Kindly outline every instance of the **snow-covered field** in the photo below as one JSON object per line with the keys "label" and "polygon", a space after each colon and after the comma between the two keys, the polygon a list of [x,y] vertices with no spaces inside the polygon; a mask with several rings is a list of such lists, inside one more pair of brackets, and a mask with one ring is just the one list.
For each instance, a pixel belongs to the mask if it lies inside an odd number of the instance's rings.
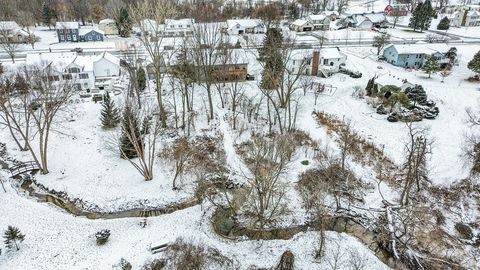
{"label": "snow-covered field", "polygon": [[[326,254],[322,260],[314,260],[314,253],[319,243],[318,231],[300,232],[288,240],[249,240],[245,238],[234,240],[223,238],[213,232],[210,218],[215,208],[209,202],[148,219],[146,228],[139,226],[143,218],[93,219],[73,216],[50,203],[40,202],[20,191],[17,180],[9,178],[8,170],[0,170],[0,176],[6,186],[6,193],[0,188],[0,231],[10,225],[18,227],[26,236],[19,251],[0,249],[0,269],[113,269],[123,257],[133,264],[133,269],[140,269],[145,262],[159,257],[149,251],[150,246],[173,242],[180,237],[219,250],[225,256],[233,260],[241,270],[251,266],[270,267],[275,266],[284,250],[291,250],[295,256],[295,269],[330,269],[336,252],[344,263],[338,269],[349,269],[347,263],[353,251],[357,252],[369,269],[390,269],[359,239],[345,233],[327,232]],[[340,50],[347,55],[346,67],[364,74],[358,80],[340,73],[327,78],[314,78],[318,82],[335,86],[336,90],[328,94],[321,94],[315,104],[313,89],[307,89],[306,96],[300,89],[294,95],[299,105],[296,127],[305,132],[324,148],[337,152],[336,139],[315,121],[312,111],[322,111],[350,123],[357,133],[384,151],[386,155],[398,165],[403,162],[407,128],[404,122],[390,123],[363,100],[352,96],[355,87],[365,88],[369,79],[375,76],[388,74],[423,86],[429,98],[438,106],[440,113],[435,120],[424,120],[415,124],[428,129],[428,137],[433,140],[432,156],[429,160],[429,178],[433,185],[448,186],[468,176],[469,170],[462,157],[464,136],[468,131],[465,110],[480,105],[480,84],[466,81],[473,73],[465,66],[480,49],[480,44],[458,45],[458,63],[443,83],[440,74],[433,74],[430,79],[422,70],[408,70],[376,60],[376,48],[351,45]],[[35,180],[47,188],[67,194],[70,199],[81,199],[84,208],[102,212],[112,212],[137,208],[144,209],[159,208],[188,200],[195,196],[194,176],[184,175],[178,189],[172,190],[173,166],[158,157],[154,165],[154,179],[147,181],[125,160],[120,158],[114,142],[118,135],[118,130],[109,131],[102,128],[100,121],[101,104],[76,97],[60,114],[59,121],[49,140],[49,173],[45,175],[37,174]],[[251,137],[250,130],[234,131],[228,122],[229,108],[220,108],[220,97],[214,96],[215,118],[207,123],[204,105],[206,94],[203,88],[197,86],[195,94],[196,127],[195,135],[215,133],[223,139],[222,146],[231,176],[243,177],[246,167],[236,150],[236,145]],[[316,165],[312,153],[297,153],[285,177],[289,190],[286,195],[291,211],[277,225],[302,225],[307,219],[300,196],[294,188],[299,174]],[[104,42],[58,43],[55,31],[39,26],[33,33],[42,39],[35,47],[40,50],[85,48],[110,51],[123,49],[134,39],[110,38]],[[364,200],[365,207],[382,208],[386,199],[391,202],[398,202],[398,191],[384,182],[368,190]],[[244,89],[248,97],[261,96],[258,86],[262,68],[253,52],[246,52],[240,56],[243,62],[248,63],[248,73],[255,75],[257,81],[245,82]],[[371,40],[378,33],[371,31],[356,31],[344,29],[324,32],[330,42],[350,40]],[[29,153],[19,151],[6,128],[0,126],[0,142],[6,142],[8,155],[20,161],[31,160]],[[383,10],[388,1],[362,1],[351,1],[348,12],[366,12]],[[424,40],[429,32],[419,33],[398,27],[387,29],[393,40]],[[368,184],[375,184],[376,173],[372,168],[352,162],[351,170]],[[480,27],[452,28],[448,32],[459,36],[480,37]],[[97,246],[94,233],[102,229],[110,229],[112,235],[105,246]],[[318,36],[296,33],[296,42],[309,44],[318,42]],[[169,142],[169,134],[165,134],[156,146],[160,149]],[[264,35],[254,35],[248,44],[259,44],[263,39]],[[5,63],[6,70],[14,70],[19,64]],[[408,16],[399,20],[398,25],[408,25]],[[178,39],[165,40],[165,45],[178,44]],[[266,131],[263,120],[255,130]],[[246,40],[234,36],[231,40],[234,44],[238,38],[244,46]],[[438,20],[433,20],[430,30],[435,30]],[[301,165],[301,160],[310,160],[310,165]],[[115,100],[119,105],[123,96],[116,96]],[[165,86],[164,91],[169,92],[171,86]],[[25,44],[23,50],[31,50]],[[245,123],[242,128],[252,127]]]}

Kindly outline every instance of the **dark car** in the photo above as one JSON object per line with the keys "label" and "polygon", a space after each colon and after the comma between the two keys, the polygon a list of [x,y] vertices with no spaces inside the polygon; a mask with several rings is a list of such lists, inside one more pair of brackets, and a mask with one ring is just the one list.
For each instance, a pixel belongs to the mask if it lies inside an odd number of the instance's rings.
{"label": "dark car", "polygon": [[83,48],[78,47],[71,50],[73,52],[82,53],[83,52]]}
{"label": "dark car", "polygon": [[251,74],[247,74],[246,76],[246,80],[251,81],[255,80],[255,76]]}

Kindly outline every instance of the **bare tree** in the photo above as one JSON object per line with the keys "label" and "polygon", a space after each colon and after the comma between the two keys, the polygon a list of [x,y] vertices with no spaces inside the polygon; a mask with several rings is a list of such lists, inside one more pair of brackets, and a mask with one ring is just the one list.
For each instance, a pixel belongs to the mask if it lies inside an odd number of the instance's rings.
{"label": "bare tree", "polygon": [[284,202],[285,200],[286,190],[284,184],[281,179],[287,168],[296,147],[291,143],[290,138],[283,136],[277,136],[274,140],[258,137],[254,138],[245,153],[246,155],[245,160],[250,171],[250,175],[246,176],[248,180],[246,208],[247,206],[246,214],[250,212],[261,231],[276,217],[284,211],[286,206]]}
{"label": "bare tree", "polygon": [[208,119],[211,120],[214,118],[214,112],[212,92],[212,86],[218,79],[214,74],[215,66],[220,64],[220,55],[216,50],[223,44],[225,44],[225,39],[222,33],[220,23],[210,23],[208,24],[198,24],[194,26],[192,42],[191,46],[193,55],[193,59],[197,70],[197,81],[204,86],[207,92],[208,106]]}
{"label": "bare tree", "polygon": [[477,130],[480,126],[480,110],[475,111],[469,107],[466,111],[467,117],[467,122],[471,129],[471,133],[465,135],[465,145],[463,151],[464,157],[468,163],[472,164],[471,170],[472,174],[480,174],[480,136],[473,131]]}
{"label": "bare tree", "polygon": [[188,167],[194,163],[193,161],[194,157],[195,147],[193,147],[187,137],[181,137],[175,141],[173,145],[165,147],[162,152],[162,158],[166,160],[174,160],[174,175],[172,185],[173,190],[176,190],[178,187],[176,183],[177,179],[188,169]]}
{"label": "bare tree", "polygon": [[290,130],[295,127],[296,115],[298,108],[298,103],[295,103],[294,94],[298,90],[301,83],[301,77],[308,72],[307,68],[310,62],[312,57],[305,54],[294,49],[294,39],[286,38],[281,37],[279,41],[276,45],[276,49],[269,48],[269,45],[263,48],[263,57],[266,59],[264,63],[264,70],[262,74],[262,81],[260,89],[267,100],[267,107],[269,123],[269,128],[271,131],[273,123],[272,118],[276,119],[281,133]]}
{"label": "bare tree", "polygon": [[153,69],[155,75],[156,95],[159,108],[162,127],[167,127],[167,119],[163,99],[163,90],[162,88],[166,65],[167,53],[163,48],[165,44],[164,40],[165,36],[165,20],[175,18],[177,11],[174,2],[167,0],[140,0],[131,8],[130,13],[140,30],[140,35],[139,39],[150,58]]}
{"label": "bare tree", "polygon": [[[15,88],[7,87],[3,83],[0,108],[3,114],[3,118],[11,131],[13,138],[20,136],[25,143],[26,148],[30,151],[32,157],[39,167],[43,174],[48,174],[48,143],[54,122],[58,113],[65,105],[72,95],[74,91],[73,83],[70,81],[61,81],[57,72],[50,66],[29,66],[24,69],[24,77],[28,86],[25,93],[18,95]],[[38,148],[34,147],[33,143],[35,140],[38,144]]]}
{"label": "bare tree", "polygon": [[382,34],[374,36],[373,44],[372,45],[377,48],[377,55],[379,55],[381,51],[385,46],[389,44],[390,40],[390,35],[388,34]]}
{"label": "bare tree", "polygon": [[[186,133],[188,137],[190,134],[190,130],[194,125],[194,117],[195,113],[193,109],[193,102],[194,84],[196,80],[196,69],[192,61],[192,55],[189,49],[187,41],[184,39],[179,50],[176,53],[176,63],[170,67],[169,71],[172,76],[171,84],[173,85],[172,89],[180,91],[182,108],[181,115],[181,127]],[[175,112],[177,116],[177,106],[174,106]],[[177,120],[175,125],[178,125]]]}
{"label": "bare tree", "polygon": [[332,249],[327,258],[327,262],[330,267],[330,269],[334,270],[341,269],[344,267],[345,261],[343,260],[344,254],[345,256],[345,251],[342,250],[340,243],[337,241],[332,242],[334,243],[335,247]]}
{"label": "bare tree", "polygon": [[15,63],[15,57],[21,45],[19,41],[17,40],[15,35],[12,31],[7,24],[7,22],[1,22],[0,25],[0,46],[10,57],[13,63]]}
{"label": "bare tree", "polygon": [[418,193],[424,185],[428,182],[427,157],[431,152],[431,146],[432,142],[427,139],[425,129],[414,127],[412,122],[407,122],[406,125],[408,129],[408,141],[405,145],[405,161],[403,165],[404,177],[404,185],[400,200],[401,205],[405,205],[408,204],[412,187],[416,185]]}
{"label": "bare tree", "polygon": [[340,159],[341,169],[345,171],[345,167],[346,157],[352,152],[354,144],[358,141],[358,137],[356,134],[352,129],[351,122],[347,121],[343,126],[339,127],[337,142],[339,143],[340,151]]}

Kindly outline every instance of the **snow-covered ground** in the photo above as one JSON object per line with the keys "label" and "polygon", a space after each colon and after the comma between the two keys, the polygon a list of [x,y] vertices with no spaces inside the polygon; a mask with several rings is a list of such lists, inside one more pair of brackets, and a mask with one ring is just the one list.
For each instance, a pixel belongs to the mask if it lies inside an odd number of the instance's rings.
{"label": "snow-covered ground", "polygon": [[[357,251],[369,269],[389,269],[375,257],[373,253],[355,238],[344,234],[327,232],[327,242],[325,259],[319,262],[313,259],[314,250],[318,244],[318,236],[316,232],[299,233],[289,240],[257,241],[233,241],[220,238],[211,232],[210,224],[200,206],[190,208],[159,217],[148,218],[146,229],[140,226],[141,218],[126,218],[111,220],[92,220],[72,216],[46,203],[39,203],[16,193],[12,188],[8,188],[7,193],[0,192],[0,200],[3,204],[0,208],[0,228],[5,228],[9,225],[16,225],[26,236],[18,251],[3,251],[0,257],[0,269],[45,270],[72,269],[111,269],[123,258],[132,263],[134,269],[140,269],[145,262],[159,256],[150,254],[149,246],[172,242],[179,237],[217,249],[245,269],[252,264],[261,267],[271,267],[277,263],[282,253],[289,248],[295,255],[295,264],[298,269],[327,269],[338,246],[340,246],[341,260],[346,265],[351,250]],[[103,229],[110,229],[111,235],[108,242],[103,246],[96,245],[94,233]]]}

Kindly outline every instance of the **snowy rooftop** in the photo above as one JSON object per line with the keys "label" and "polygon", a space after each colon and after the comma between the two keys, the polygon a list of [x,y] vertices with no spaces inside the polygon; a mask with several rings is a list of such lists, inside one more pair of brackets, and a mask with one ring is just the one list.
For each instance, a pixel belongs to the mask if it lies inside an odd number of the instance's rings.
{"label": "snowy rooftop", "polygon": [[80,28],[80,24],[77,22],[56,22],[55,27],[57,29],[78,29]]}
{"label": "snowy rooftop", "polygon": [[237,19],[233,20],[227,20],[227,27],[230,28],[235,27],[237,24],[244,27],[249,28],[256,27],[262,24],[261,20],[255,19]]}
{"label": "snowy rooftop", "polygon": [[19,27],[19,25],[14,21],[0,21],[0,29],[7,30],[11,30],[18,29]]}
{"label": "snowy rooftop", "polygon": [[345,54],[344,54],[337,49],[335,48],[323,48],[320,52],[320,57],[326,59],[337,59],[345,57]]}
{"label": "snowy rooftop", "polygon": [[100,24],[104,24],[106,25],[115,23],[116,22],[112,19],[107,18],[107,19],[100,20],[99,23]]}
{"label": "snowy rooftop", "polygon": [[389,72],[382,75],[380,75],[376,78],[375,79],[375,83],[379,84],[381,86],[389,85],[393,85],[403,89],[407,86],[413,86],[413,84],[412,84],[405,79],[397,76],[398,75],[393,75]]}
{"label": "snowy rooftop", "polygon": [[298,19],[291,23],[292,25],[301,26],[305,25],[305,24],[309,22],[307,21],[302,19]]}
{"label": "snowy rooftop", "polygon": [[365,17],[366,17],[371,21],[374,23],[379,23],[387,21],[386,18],[386,16],[382,13],[377,13],[375,14],[366,14]]}
{"label": "snowy rooftop", "polygon": [[319,20],[323,20],[328,16],[324,14],[319,14],[317,15],[309,15],[308,18],[315,21]]}
{"label": "snowy rooftop", "polygon": [[439,52],[443,53],[447,52],[450,48],[451,47],[446,44],[434,44],[436,45],[428,44],[419,44],[399,45],[391,44],[384,48],[386,49],[389,48],[393,46],[399,54],[417,54],[432,53]]}
{"label": "snowy rooftop", "polygon": [[187,26],[192,27],[194,23],[194,19],[189,18],[186,18],[182,19],[170,19],[166,20],[166,24],[168,30],[169,27],[180,27]]}
{"label": "snowy rooftop", "polygon": [[26,57],[26,65],[34,65],[38,64],[43,65],[50,65],[54,67],[59,69],[64,68],[72,64],[76,65],[81,66],[83,71],[89,71],[93,70],[93,63],[103,58],[115,64],[120,65],[120,59],[109,53],[105,52],[99,55],[79,55],[75,52],[62,52],[60,53],[54,52],[52,53],[28,53]]}
{"label": "snowy rooftop", "polygon": [[88,28],[83,28],[79,29],[79,35],[83,36],[84,35],[92,31],[95,31],[101,34],[104,34],[104,32],[98,29]]}

